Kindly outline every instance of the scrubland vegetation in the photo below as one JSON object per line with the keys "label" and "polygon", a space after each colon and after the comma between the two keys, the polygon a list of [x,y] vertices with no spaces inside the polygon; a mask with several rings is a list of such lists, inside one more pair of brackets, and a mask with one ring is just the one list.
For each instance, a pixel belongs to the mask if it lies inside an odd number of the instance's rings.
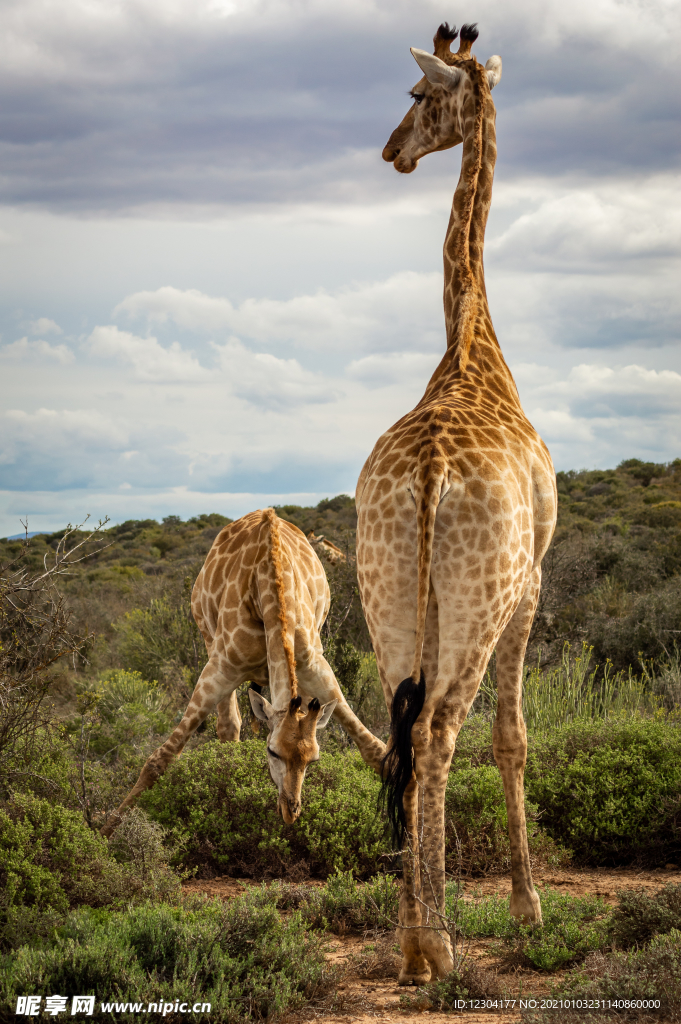
{"label": "scrubland vegetation", "polygon": [[[206,1000],[214,1020],[258,1019],[287,1011],[332,989],[338,977],[324,960],[324,930],[391,930],[396,919],[398,889],[383,820],[376,812],[378,781],[334,724],[325,731],[320,761],[307,772],[301,819],[290,827],[277,816],[275,792],[267,771],[263,735],[254,730],[245,693],[241,695],[242,743],[220,745],[211,719],[107,843],[97,830],[135,781],[143,762],[177,723],[207,656],[189,610],[191,585],[225,517],[214,513],[189,520],[133,521],[89,535],[81,530],[66,537],[66,549],[82,541],[77,565],[63,559],[65,531],[22,541],[1,541],[0,698],[0,1020],[13,1018],[17,994],[88,993],[125,1002]],[[614,470],[558,474],[559,518],[555,539],[544,564],[542,596],[526,664],[524,701],[529,743],[525,788],[531,855],[539,866],[681,866],[681,460],[661,466],[630,460]],[[681,1013],[681,891],[670,885],[655,899],[641,892],[623,895],[615,910],[593,897],[578,899],[542,890],[543,928],[522,928],[510,919],[507,899],[468,899],[477,878],[508,870],[510,863],[503,790],[490,745],[496,691],[493,660],[456,747],[446,797],[448,911],[461,951],[473,937],[492,937],[506,963],[548,971],[570,969],[560,984],[564,993],[662,998],[668,1020]],[[353,560],[355,517],[353,500],[341,495],[312,508],[282,507],[280,516],[337,544],[348,561],[327,568],[333,602],[323,637],[326,653],[354,709],[379,736],[388,733],[386,711],[357,590]],[[499,980],[480,972],[468,955],[451,977],[410,997],[415,1008],[448,1008],[461,992],[491,994]],[[263,883],[227,905],[182,894],[183,879],[233,875]]]}

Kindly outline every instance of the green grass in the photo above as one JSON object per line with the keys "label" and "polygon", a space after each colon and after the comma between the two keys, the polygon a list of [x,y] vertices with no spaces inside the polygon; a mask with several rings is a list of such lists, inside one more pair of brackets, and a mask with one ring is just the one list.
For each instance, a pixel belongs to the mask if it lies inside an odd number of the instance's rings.
{"label": "green grass", "polygon": [[[584,642],[576,653],[565,643],[560,663],[552,667],[525,666],[523,677],[523,714],[528,730],[535,735],[547,734],[572,722],[607,718],[644,713],[654,713],[661,706],[662,698],[653,693],[650,670],[641,680],[629,670],[615,672],[609,660],[601,667],[593,660],[593,648]],[[492,715],[496,712],[496,687],[488,672],[482,683],[478,703],[480,709]]]}

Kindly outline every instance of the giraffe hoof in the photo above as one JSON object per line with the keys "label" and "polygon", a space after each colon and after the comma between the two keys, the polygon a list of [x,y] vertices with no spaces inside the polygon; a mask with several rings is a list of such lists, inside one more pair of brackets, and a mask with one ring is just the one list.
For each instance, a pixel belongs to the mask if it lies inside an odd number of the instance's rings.
{"label": "giraffe hoof", "polygon": [[416,970],[408,968],[402,967],[398,980],[398,986],[421,986],[427,984],[431,978],[431,972],[430,967],[426,964],[424,968]]}
{"label": "giraffe hoof", "polygon": [[536,891],[516,895],[512,894],[510,905],[510,912],[511,916],[525,924],[542,924],[542,919],[541,906],[539,896]]}

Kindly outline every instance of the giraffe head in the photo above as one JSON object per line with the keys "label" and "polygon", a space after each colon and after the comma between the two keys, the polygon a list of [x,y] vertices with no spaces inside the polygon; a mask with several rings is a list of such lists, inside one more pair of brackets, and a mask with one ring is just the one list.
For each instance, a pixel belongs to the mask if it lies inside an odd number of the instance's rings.
{"label": "giraffe head", "polygon": [[267,723],[270,731],[267,746],[268,764],[271,776],[278,789],[278,809],[287,824],[292,824],[301,814],[301,792],[307,766],[319,759],[319,748],[316,737],[316,730],[326,726],[337,704],[335,699],[322,706],[316,697],[309,702],[307,713],[301,711],[301,696],[294,697],[284,710],[275,710],[267,700],[253,690],[249,689],[250,702],[256,718]]}
{"label": "giraffe head", "polygon": [[412,47],[411,52],[425,76],[409,91],[414,103],[392,135],[383,151],[383,159],[394,164],[395,169],[402,173],[412,173],[420,158],[430,153],[448,149],[462,142],[467,111],[465,109],[467,98],[479,96],[480,90],[490,91],[501,78],[501,58],[497,56],[490,57],[483,70],[470,52],[473,41],[478,37],[476,25],[463,25],[460,35],[460,47],[455,55],[450,52],[451,41],[456,38],[457,32],[446,23],[439,27],[434,39],[434,55]]}

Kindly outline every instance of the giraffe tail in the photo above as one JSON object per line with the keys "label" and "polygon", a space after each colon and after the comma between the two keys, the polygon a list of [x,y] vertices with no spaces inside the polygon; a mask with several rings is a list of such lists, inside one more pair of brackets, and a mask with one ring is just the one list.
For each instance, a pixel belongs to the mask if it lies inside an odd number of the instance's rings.
{"label": "giraffe tail", "polygon": [[402,681],[394,693],[391,708],[391,725],[389,749],[382,763],[382,784],[379,802],[386,808],[395,849],[402,849],[407,829],[407,820],[404,805],[404,794],[413,776],[412,729],[423,708],[426,694],[426,679],[421,665],[430,587],[435,521],[443,485],[446,477],[446,462],[438,446],[434,444],[422,452],[413,477],[411,489],[416,505],[417,533],[417,615],[414,658],[411,675]]}
{"label": "giraffe tail", "polygon": [[301,700],[298,694],[298,686],[294,648],[288,630],[284,579],[283,550],[279,525],[279,520],[273,508],[267,508],[263,514],[263,521],[267,522],[269,527],[271,560],[274,571],[278,610],[277,616],[280,626],[280,636],[287,664],[291,696],[291,708],[295,704],[296,709],[300,706]]}

